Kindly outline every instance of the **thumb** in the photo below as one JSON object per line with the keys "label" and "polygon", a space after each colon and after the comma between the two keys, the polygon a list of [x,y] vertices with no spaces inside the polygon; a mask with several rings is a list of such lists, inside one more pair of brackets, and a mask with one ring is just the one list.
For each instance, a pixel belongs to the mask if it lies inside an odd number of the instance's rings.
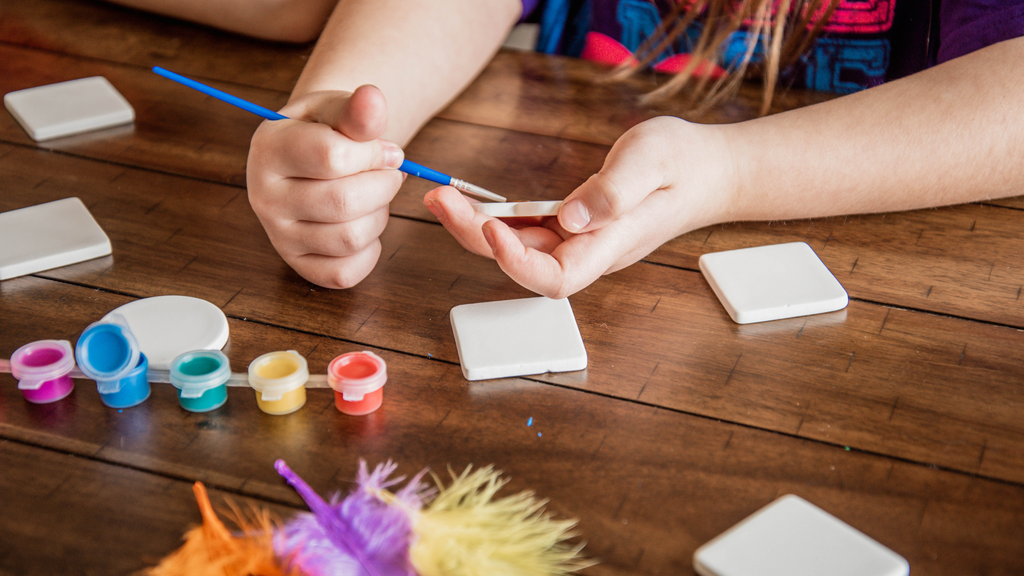
{"label": "thumb", "polygon": [[558,221],[562,228],[571,233],[589,232],[601,228],[632,210],[648,196],[663,185],[662,175],[652,162],[650,151],[651,143],[627,133],[613,147],[606,158],[602,169],[592,176],[565,199],[558,212]]}
{"label": "thumb", "polygon": [[315,109],[316,121],[330,126],[352,140],[358,142],[366,142],[379,138],[387,127],[388,119],[387,105],[383,93],[373,85],[363,85],[358,88],[346,99],[332,99],[331,104]]}

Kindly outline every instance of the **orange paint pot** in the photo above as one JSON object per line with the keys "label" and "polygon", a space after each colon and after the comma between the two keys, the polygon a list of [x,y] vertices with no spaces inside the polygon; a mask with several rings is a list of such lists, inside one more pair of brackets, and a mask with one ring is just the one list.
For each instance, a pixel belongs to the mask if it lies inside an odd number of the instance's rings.
{"label": "orange paint pot", "polygon": [[337,357],[328,366],[328,383],[335,392],[335,406],[342,413],[355,416],[365,415],[376,411],[382,403],[383,387],[387,380],[386,364],[380,357],[369,351],[346,353]]}

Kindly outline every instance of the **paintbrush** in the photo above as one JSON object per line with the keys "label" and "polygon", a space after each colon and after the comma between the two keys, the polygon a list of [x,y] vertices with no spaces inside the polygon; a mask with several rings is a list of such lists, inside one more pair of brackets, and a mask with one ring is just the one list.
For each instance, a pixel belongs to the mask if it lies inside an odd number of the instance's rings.
{"label": "paintbrush", "polygon": [[[277,120],[288,119],[288,117],[178,74],[159,67],[153,67],[153,72],[191,88],[269,120]],[[399,168],[402,172],[443,185],[449,185],[467,194],[498,202],[505,202],[506,198],[463,180],[451,177],[445,174],[405,159]]]}

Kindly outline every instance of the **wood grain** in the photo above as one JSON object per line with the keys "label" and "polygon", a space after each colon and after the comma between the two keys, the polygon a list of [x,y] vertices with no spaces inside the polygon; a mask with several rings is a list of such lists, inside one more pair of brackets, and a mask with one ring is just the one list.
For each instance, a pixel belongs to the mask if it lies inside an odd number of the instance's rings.
{"label": "wood grain", "polygon": [[[733,325],[699,273],[642,263],[605,278],[570,299],[590,356],[588,371],[544,376],[545,381],[785,433],[1012,481],[1024,480],[1024,429],[1018,374],[1024,361],[1024,333],[1011,328],[857,302],[839,313],[749,326]],[[278,326],[299,326],[310,332],[375,347],[458,362],[447,314],[457,304],[531,296],[504,276],[492,262],[463,251],[437,224],[394,218],[382,238],[384,252],[375,271],[361,284],[347,291],[327,291],[304,282],[275,256],[243,194],[236,188],[12,147],[3,160],[19,172],[8,178],[14,191],[10,203],[80,195],[109,235],[115,248],[110,258],[48,272],[43,275],[136,297],[183,293],[207,299],[230,315]],[[73,184],[51,174],[75,174]]]}
{"label": "wood grain", "polygon": [[[1024,535],[1019,516],[1024,507],[1023,487],[768,432],[523,379],[468,383],[454,363],[378,349],[388,363],[389,376],[383,409],[366,418],[347,417],[334,410],[329,390],[309,390],[309,403],[293,416],[273,417],[259,413],[250,390],[232,389],[226,407],[205,415],[182,412],[169,385],[154,385],[153,397],[139,407],[118,411],[103,407],[90,381],[79,381],[71,399],[43,407],[23,402],[12,385],[0,386],[4,417],[0,434],[19,457],[10,463],[21,475],[44,474],[49,481],[19,488],[53,494],[74,468],[54,477],[45,465],[25,460],[35,453],[48,457],[52,451],[76,454],[91,467],[110,468],[151,471],[168,489],[128,500],[121,493],[147,492],[146,482],[121,488],[121,481],[101,478],[77,489],[92,495],[93,506],[108,506],[108,522],[164,522],[158,542],[168,551],[174,529],[184,530],[180,514],[190,512],[191,498],[179,483],[196,479],[247,498],[299,507],[300,501],[273,471],[272,462],[281,456],[321,492],[346,488],[360,457],[373,463],[394,457],[406,474],[427,466],[443,473],[445,466],[497,464],[511,478],[505,494],[530,489],[550,500],[551,510],[562,517],[577,517],[589,551],[603,562],[589,574],[692,573],[688,563],[696,547],[781,494],[796,492],[908,557],[916,574],[1010,573],[1023,567],[1014,546]],[[0,353],[15,345],[8,334],[38,337],[54,326],[61,336],[77,331],[125,297],[36,278],[10,280],[16,292],[0,300],[5,318],[25,318],[27,309],[35,313],[0,338]],[[229,356],[236,371],[261,352],[292,347],[309,356],[312,370],[323,370],[332,355],[359,348],[355,344],[234,319]],[[66,506],[89,515],[71,496],[36,503],[47,516]],[[47,550],[38,542],[25,549],[45,560]],[[150,520],[148,507],[175,511]],[[83,481],[76,477],[66,481],[77,488]],[[155,543],[137,549],[152,553]]]}

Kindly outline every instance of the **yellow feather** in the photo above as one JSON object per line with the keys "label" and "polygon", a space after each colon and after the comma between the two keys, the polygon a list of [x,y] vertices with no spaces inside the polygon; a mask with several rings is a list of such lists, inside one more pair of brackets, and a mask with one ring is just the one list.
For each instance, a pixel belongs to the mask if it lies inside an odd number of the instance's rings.
{"label": "yellow feather", "polygon": [[447,487],[435,476],[439,491],[437,497],[423,510],[414,516],[414,531],[416,538],[410,550],[410,560],[420,576],[533,576],[570,574],[595,563],[579,556],[584,544],[570,545],[567,541],[576,535],[571,531],[576,523],[571,520],[556,520],[544,510],[545,501],[537,500],[531,491],[495,500],[496,493],[508,482],[489,466],[475,471],[469,466],[459,475],[449,471],[454,481]]}

